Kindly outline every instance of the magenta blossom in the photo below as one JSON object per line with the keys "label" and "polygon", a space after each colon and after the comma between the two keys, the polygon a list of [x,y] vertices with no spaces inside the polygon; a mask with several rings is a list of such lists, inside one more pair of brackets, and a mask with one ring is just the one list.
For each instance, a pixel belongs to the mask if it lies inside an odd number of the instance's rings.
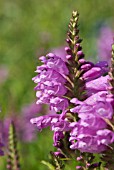
{"label": "magenta blossom", "polygon": [[47,127],[50,126],[52,130],[53,131],[57,132],[58,131],[68,131],[70,130],[69,125],[69,123],[66,119],[62,118],[62,113],[61,115],[54,113],[55,114],[50,114],[42,116],[37,117],[30,120],[32,124],[36,124],[36,125],[38,129],[39,130],[41,131],[42,129]]}
{"label": "magenta blossom", "polygon": [[108,70],[109,70],[107,62],[103,61],[99,62],[95,64],[83,74],[83,77],[86,82],[93,80],[102,76],[105,74],[107,74]]}
{"label": "magenta blossom", "polygon": [[[107,129],[104,129],[96,131],[95,130],[88,127],[85,127],[81,125],[80,127],[80,125],[76,128],[78,129],[74,129],[75,132],[73,133],[72,131],[71,135],[70,139],[69,139],[71,143],[71,144],[70,148],[73,149],[77,149],[81,151],[81,152],[98,153],[99,153],[107,149],[108,146],[109,148],[109,144],[113,143],[114,141],[114,133],[111,131]],[[77,135],[76,133],[77,131]]]}
{"label": "magenta blossom", "polygon": [[33,78],[34,82],[38,84],[37,85],[35,88],[36,92],[37,99],[38,97],[37,104],[43,104],[41,103],[49,104],[51,109],[57,111],[55,112],[66,109],[68,106],[68,100],[63,97],[66,94],[67,90],[65,86],[66,81],[65,76],[68,75],[69,72],[65,63],[62,59],[55,55],[51,53],[50,53],[45,57],[40,57],[41,60],[44,64],[42,66],[38,66],[36,71],[38,74],[37,76]]}
{"label": "magenta blossom", "polygon": [[98,92],[102,91],[106,91],[107,90],[109,85],[108,86],[108,82],[109,76],[108,75],[106,76],[102,76],[96,79],[90,81],[86,83],[86,88],[88,96],[89,96]]}
{"label": "magenta blossom", "polygon": [[[107,96],[107,92],[106,91],[102,91],[94,94],[87,98],[85,101],[81,102],[80,103],[77,99],[73,99],[70,101],[76,104],[76,105],[77,106],[71,109],[70,108],[71,112],[78,114],[79,120],[78,122],[69,124],[71,128],[72,126],[72,130],[70,134],[71,136],[69,140],[70,140],[71,144],[70,148],[73,149],[78,149],[82,152],[98,153],[104,151],[113,141],[114,143],[114,132],[111,132],[113,131],[107,129],[108,127],[107,123],[106,123],[105,119],[109,119],[108,120],[112,119],[113,113],[113,109],[111,103],[106,100]],[[106,136],[104,132],[107,132],[108,136]]]}

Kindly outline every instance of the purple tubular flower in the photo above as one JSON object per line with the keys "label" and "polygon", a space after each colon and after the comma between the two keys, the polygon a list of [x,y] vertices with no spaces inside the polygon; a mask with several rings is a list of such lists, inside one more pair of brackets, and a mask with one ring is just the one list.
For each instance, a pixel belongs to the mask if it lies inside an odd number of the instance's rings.
{"label": "purple tubular flower", "polygon": [[41,61],[45,64],[36,68],[38,69],[35,71],[39,74],[37,76],[33,78],[33,81],[38,84],[37,85],[35,88],[36,92],[36,95],[38,99],[37,102],[37,104],[43,104],[41,103],[50,104],[50,109],[57,111],[55,112],[66,109],[68,106],[68,100],[63,97],[66,94],[67,90],[65,86],[66,81],[65,76],[68,75],[69,72],[65,63],[62,59],[55,55],[51,53],[50,53],[45,57],[40,57]]}
{"label": "purple tubular flower", "polygon": [[[82,152],[97,153],[99,153],[106,150],[110,143],[114,142],[114,132],[111,131],[107,129],[97,130],[94,129],[94,126],[93,128],[89,127],[85,127],[79,124],[78,123],[77,128],[73,129],[72,133],[71,131],[71,136],[69,140],[70,140],[71,144],[70,148],[73,149],[78,149]],[[106,135],[105,133],[106,131]]]}
{"label": "purple tubular flower", "polygon": [[89,81],[99,77],[100,76],[102,72],[100,68],[98,67],[94,67],[92,68],[83,75],[83,78],[87,81]]}
{"label": "purple tubular flower", "polygon": [[91,68],[83,74],[83,77],[86,82],[87,80],[87,82],[95,79],[98,78],[104,74],[106,74],[108,71],[108,66],[107,62],[99,62],[97,63]]}
{"label": "purple tubular flower", "polygon": [[56,112],[62,110],[64,111],[68,106],[69,105],[68,100],[63,98],[58,97],[50,99],[51,106],[50,104],[50,107],[52,111],[54,109]]}
{"label": "purple tubular flower", "polygon": [[65,63],[61,58],[62,57],[59,57],[52,53],[50,53],[46,55],[45,63],[43,59],[42,62],[48,67],[46,68],[51,68],[56,71],[60,73],[61,74],[68,75],[69,72],[67,67]]}
{"label": "purple tubular flower", "polygon": [[[101,91],[94,94],[89,97],[84,101],[79,103],[79,101],[75,99],[73,99],[70,101],[76,104],[76,107],[70,109],[71,112],[79,114],[78,115],[79,119],[79,121],[75,123],[71,123],[70,126],[72,129],[70,135],[71,136],[69,139],[71,143],[70,149],[78,149],[82,152],[98,153],[103,151],[106,150],[110,143],[114,142],[114,132],[111,132],[113,131],[106,129],[109,127],[108,126],[104,119],[106,119],[111,120],[113,115],[113,109],[111,104],[107,100],[107,91]],[[106,135],[107,133],[107,137]]]}
{"label": "purple tubular flower", "polygon": [[97,141],[99,145],[102,144],[106,146],[110,146],[108,145],[114,142],[114,132],[110,131],[112,130],[106,129],[102,129],[104,130],[99,130],[97,131],[98,141]]}
{"label": "purple tubular flower", "polygon": [[90,81],[86,83],[86,88],[88,96],[89,96],[98,92],[102,91],[106,91],[108,86],[108,80],[109,76],[108,75],[106,76],[102,76],[96,79]]}
{"label": "purple tubular flower", "polygon": [[32,124],[36,124],[37,127],[40,132],[43,128],[49,127],[47,126],[51,126],[52,123],[56,123],[58,121],[59,117],[59,115],[58,114],[54,115],[56,114],[52,114],[50,115],[46,115],[37,117],[30,120],[30,121]]}
{"label": "purple tubular flower", "polygon": [[36,125],[38,129],[39,130],[41,131],[42,129],[47,127],[50,126],[52,131],[59,132],[57,131],[61,132],[59,131],[63,132],[64,131],[69,131],[70,127],[69,129],[69,125],[70,123],[62,117],[62,113],[61,115],[54,113],[56,114],[50,114],[42,116],[37,117],[30,120],[30,121],[32,124],[36,124]]}
{"label": "purple tubular flower", "polygon": [[[72,112],[77,113],[78,113],[78,115],[82,120],[84,116],[86,118],[88,114],[93,114],[94,112],[94,116],[98,117],[103,118],[111,119],[113,115],[113,109],[111,104],[109,104],[111,103],[107,101],[107,92],[105,91],[101,91],[103,92],[99,92],[95,94],[94,94],[85,100],[84,102],[80,103],[80,105],[78,104],[79,105],[69,110]],[[77,105],[77,101],[75,104]],[[71,101],[72,103],[72,100]]]}
{"label": "purple tubular flower", "polygon": [[81,70],[87,71],[91,69],[92,67],[93,66],[89,63],[85,63],[87,64],[83,64],[81,67]]}
{"label": "purple tubular flower", "polygon": [[62,114],[58,114],[54,113],[55,114],[50,114],[46,115],[31,119],[30,121],[32,124],[36,124],[36,126],[40,132],[43,128],[49,127],[47,126],[50,126],[51,130],[54,131],[54,135],[53,138],[54,142],[54,146],[58,148],[61,148],[61,142],[60,142],[64,137],[63,132],[69,131],[71,128],[69,126],[70,124],[65,117],[65,113],[63,112]]}
{"label": "purple tubular flower", "polygon": [[32,124],[36,124],[36,126],[40,132],[43,128],[49,127],[47,126],[50,126],[51,130],[54,131],[53,141],[54,141],[53,145],[58,148],[61,148],[62,146],[61,140],[65,137],[64,136],[63,132],[69,131],[71,128],[69,127],[70,123],[65,119],[65,113],[63,112],[62,114],[58,114],[54,113],[55,114],[50,114],[46,115],[31,119],[30,121]]}
{"label": "purple tubular flower", "polygon": [[102,70],[102,74],[104,74],[108,73],[109,69],[109,66],[107,61],[100,61],[96,63],[95,66],[100,67]]}
{"label": "purple tubular flower", "polygon": [[59,120],[57,122],[53,122],[52,120],[52,124],[51,127],[52,125],[52,130],[56,132],[62,131],[61,132],[65,131],[69,131],[70,130],[69,125],[70,123],[66,120],[62,120],[60,117]]}

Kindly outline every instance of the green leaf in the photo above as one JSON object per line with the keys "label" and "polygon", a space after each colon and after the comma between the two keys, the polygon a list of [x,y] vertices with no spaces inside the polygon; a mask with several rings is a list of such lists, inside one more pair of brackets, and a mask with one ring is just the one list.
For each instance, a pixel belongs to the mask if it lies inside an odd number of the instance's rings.
{"label": "green leaf", "polygon": [[47,166],[49,170],[55,170],[55,167],[50,163],[43,160],[42,159],[41,163]]}

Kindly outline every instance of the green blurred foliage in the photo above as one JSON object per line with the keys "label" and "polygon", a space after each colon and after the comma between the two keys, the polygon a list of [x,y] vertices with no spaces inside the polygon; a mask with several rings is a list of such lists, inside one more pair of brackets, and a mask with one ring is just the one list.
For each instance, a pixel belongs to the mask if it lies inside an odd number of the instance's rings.
{"label": "green blurred foliage", "polygon": [[[6,114],[10,114],[12,112],[17,113],[20,111],[24,104],[29,103],[35,99],[34,84],[31,79],[35,75],[34,72],[36,67],[39,63],[38,58],[40,55],[45,54],[50,51],[50,49],[63,45],[65,42],[66,34],[70,17],[73,10],[77,10],[80,14],[80,18],[79,25],[81,38],[85,39],[82,44],[87,58],[91,58],[92,60],[96,60],[97,49],[96,45],[96,41],[98,37],[99,27],[104,23],[108,23],[110,27],[114,27],[113,23],[114,17],[114,0],[94,0],[54,0],[56,1],[48,0],[0,0],[0,66],[5,66],[8,70],[8,77],[5,82],[0,84],[0,104],[2,111],[0,114],[0,118],[3,118]],[[38,135],[38,141],[28,144],[22,144],[20,151],[21,151],[21,155],[22,169],[25,170],[27,169],[32,170],[44,170],[47,168],[39,162],[42,160],[48,160],[48,154],[50,150],[53,150],[52,143],[52,135],[48,130]],[[5,156],[4,158],[0,158],[1,160],[5,160]],[[2,170],[6,169],[4,167]]]}

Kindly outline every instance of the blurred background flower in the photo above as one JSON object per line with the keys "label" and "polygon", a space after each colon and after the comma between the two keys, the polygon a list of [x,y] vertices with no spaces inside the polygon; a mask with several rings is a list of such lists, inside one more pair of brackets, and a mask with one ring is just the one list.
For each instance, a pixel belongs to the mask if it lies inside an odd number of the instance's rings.
{"label": "blurred background flower", "polygon": [[2,65],[0,67],[0,84],[1,84],[5,82],[6,79],[7,81],[8,75],[8,71],[7,67],[6,67]]}
{"label": "blurred background flower", "polygon": [[97,43],[98,49],[98,58],[101,60],[106,60],[110,65],[111,53],[111,48],[112,50],[111,46],[113,42],[114,35],[114,31],[109,27],[107,26],[105,26],[101,28],[100,31],[99,38]]}
{"label": "blurred background flower", "polygon": [[30,120],[32,118],[38,116],[42,114],[45,114],[49,112],[49,109],[45,107],[47,106],[45,106],[40,104],[38,106],[35,102],[24,106],[23,107],[20,114],[13,114],[15,113],[5,116],[3,120],[0,121],[0,132],[2,140],[3,141],[5,146],[7,146],[8,140],[8,130],[10,125],[12,121],[15,123],[16,131],[17,131],[17,135],[20,141],[23,142],[31,142],[31,141],[36,139],[37,137],[37,133],[35,132],[37,132],[35,127],[31,125]]}

